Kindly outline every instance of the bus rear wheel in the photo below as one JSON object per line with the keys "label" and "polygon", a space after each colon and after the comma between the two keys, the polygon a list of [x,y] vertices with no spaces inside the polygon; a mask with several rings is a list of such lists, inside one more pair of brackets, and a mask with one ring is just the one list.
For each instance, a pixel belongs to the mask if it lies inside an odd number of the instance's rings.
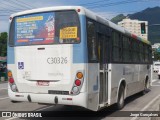
{"label": "bus rear wheel", "polygon": [[144,86],[144,90],[142,91],[142,95],[145,95],[147,92],[149,88],[149,82],[150,81],[146,80]]}
{"label": "bus rear wheel", "polygon": [[119,90],[117,104],[117,109],[119,110],[123,108],[124,106],[124,87],[125,86],[121,85]]}

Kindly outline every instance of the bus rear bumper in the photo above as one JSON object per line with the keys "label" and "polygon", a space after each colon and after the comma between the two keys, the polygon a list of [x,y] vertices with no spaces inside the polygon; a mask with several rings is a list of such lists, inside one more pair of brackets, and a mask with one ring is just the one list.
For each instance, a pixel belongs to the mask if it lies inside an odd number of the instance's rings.
{"label": "bus rear bumper", "polygon": [[87,108],[87,99],[88,97],[86,93],[81,93],[77,95],[62,95],[48,94],[28,93],[24,93],[14,92],[10,89],[8,89],[8,94],[10,99],[14,101],[26,101],[38,103],[54,104],[68,105],[72,105],[81,106]]}

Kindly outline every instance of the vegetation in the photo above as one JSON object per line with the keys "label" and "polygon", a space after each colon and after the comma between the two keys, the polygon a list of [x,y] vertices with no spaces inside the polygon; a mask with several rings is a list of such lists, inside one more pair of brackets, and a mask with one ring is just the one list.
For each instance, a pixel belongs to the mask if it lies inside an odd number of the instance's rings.
{"label": "vegetation", "polygon": [[3,57],[7,56],[7,40],[8,36],[7,32],[3,32],[1,33],[0,34],[0,56],[4,56]]}
{"label": "vegetation", "polygon": [[154,59],[154,61],[160,60],[160,52],[156,51],[153,51]]}
{"label": "vegetation", "polygon": [[110,20],[113,21],[111,22],[118,23],[120,21],[121,21],[125,18],[127,17],[122,14],[120,14]]}

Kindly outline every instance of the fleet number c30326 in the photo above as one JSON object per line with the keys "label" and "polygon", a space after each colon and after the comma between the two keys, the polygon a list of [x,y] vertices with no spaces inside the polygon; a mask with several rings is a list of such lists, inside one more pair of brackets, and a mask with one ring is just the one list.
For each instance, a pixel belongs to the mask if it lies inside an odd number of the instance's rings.
{"label": "fleet number c30326", "polygon": [[50,64],[67,64],[68,60],[67,61],[67,57],[51,57],[47,58],[47,63]]}

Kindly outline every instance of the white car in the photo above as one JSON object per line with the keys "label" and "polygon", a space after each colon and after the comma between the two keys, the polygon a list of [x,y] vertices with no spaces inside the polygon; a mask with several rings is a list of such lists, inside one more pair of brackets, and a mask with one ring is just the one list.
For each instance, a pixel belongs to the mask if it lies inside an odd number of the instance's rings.
{"label": "white car", "polygon": [[159,72],[160,66],[160,62],[154,62],[153,67],[153,71],[155,72]]}

